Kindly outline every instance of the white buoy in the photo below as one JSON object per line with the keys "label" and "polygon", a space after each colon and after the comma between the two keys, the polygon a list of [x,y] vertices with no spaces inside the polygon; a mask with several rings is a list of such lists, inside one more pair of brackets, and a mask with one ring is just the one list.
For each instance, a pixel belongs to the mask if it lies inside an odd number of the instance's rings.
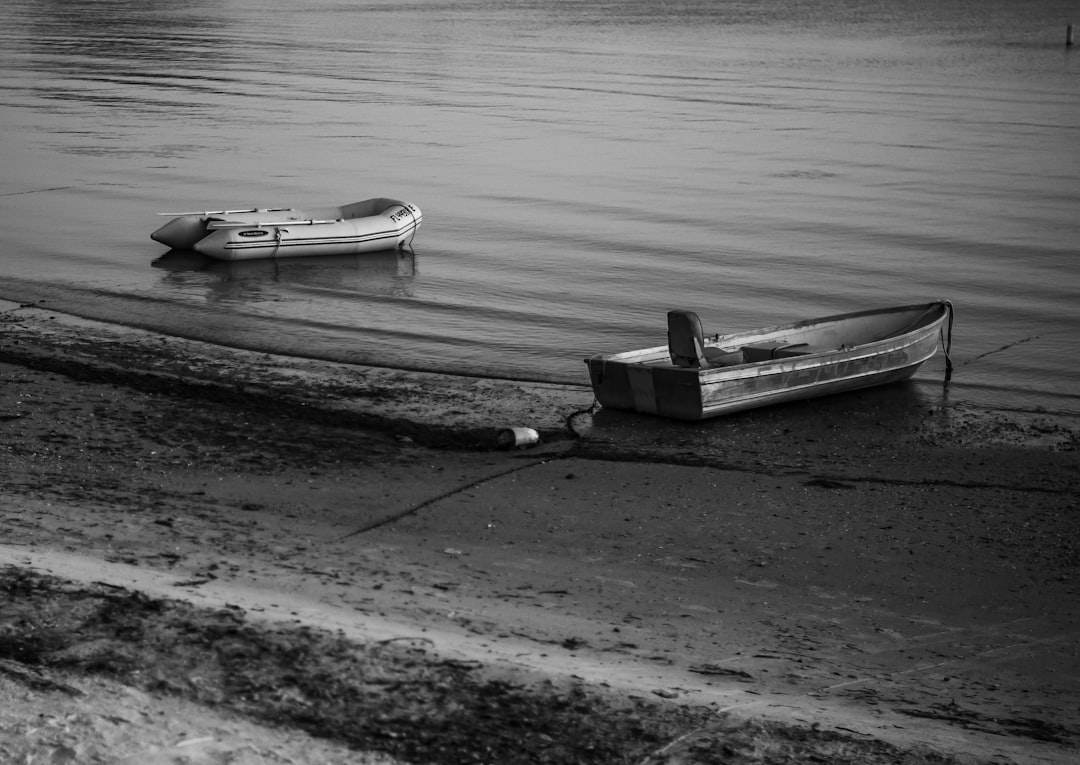
{"label": "white buoy", "polygon": [[537,431],[531,428],[521,427],[504,429],[497,435],[497,441],[500,447],[505,448],[528,446],[539,442],[539,435]]}

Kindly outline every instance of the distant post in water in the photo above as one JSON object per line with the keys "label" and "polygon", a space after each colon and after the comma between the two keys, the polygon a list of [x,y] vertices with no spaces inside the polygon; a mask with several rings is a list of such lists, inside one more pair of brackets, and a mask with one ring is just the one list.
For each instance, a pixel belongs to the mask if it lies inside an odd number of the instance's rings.
{"label": "distant post in water", "polygon": [[1073,32],[1074,28],[1072,24],[1068,24],[1066,32],[1066,39],[1065,44],[1067,48],[1072,47],[1074,43],[1073,38]]}

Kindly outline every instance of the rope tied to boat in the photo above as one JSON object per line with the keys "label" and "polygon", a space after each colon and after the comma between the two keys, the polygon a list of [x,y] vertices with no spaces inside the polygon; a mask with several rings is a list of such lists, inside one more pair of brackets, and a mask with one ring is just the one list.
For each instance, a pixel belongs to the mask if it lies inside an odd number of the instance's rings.
{"label": "rope tied to boat", "polygon": [[946,307],[948,314],[947,331],[944,327],[941,332],[941,339],[943,351],[946,360],[945,377],[946,384],[950,380],[953,372],[953,363],[951,357],[951,350],[954,316],[954,307],[951,301],[943,299],[942,303]]}
{"label": "rope tied to boat", "polygon": [[415,213],[410,204],[403,205],[410,215],[413,225],[407,242],[403,242],[399,244],[399,249],[402,249],[406,246],[411,247],[414,238],[418,228],[416,222]]}
{"label": "rope tied to boat", "polygon": [[581,438],[582,434],[577,431],[574,425],[574,419],[579,416],[584,415],[592,416],[599,410],[600,406],[598,399],[594,395],[593,400],[590,406],[586,408],[577,410],[566,416],[565,423],[566,429],[573,438]]}
{"label": "rope tied to boat", "polygon": [[288,234],[288,229],[283,229],[277,225],[275,228],[275,244],[273,256],[276,258],[278,254],[278,250],[281,245],[282,241],[282,236],[283,232]]}

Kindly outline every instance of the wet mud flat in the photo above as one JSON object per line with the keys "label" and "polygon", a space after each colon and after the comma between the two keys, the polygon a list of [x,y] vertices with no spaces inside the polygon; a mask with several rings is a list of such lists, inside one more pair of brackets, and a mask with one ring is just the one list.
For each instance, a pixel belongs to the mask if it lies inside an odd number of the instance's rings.
{"label": "wet mud flat", "polygon": [[[1071,425],[1046,418],[927,414],[913,427],[883,438],[870,420],[890,421],[886,405],[863,399],[859,417],[828,407],[799,423],[800,409],[731,420],[723,447],[698,448],[692,428],[639,434],[639,420],[593,410],[588,391],[335,367],[202,346],[84,323],[31,307],[5,311],[0,351],[4,545],[0,738],[7,753],[139,761],[359,761],[458,762],[1068,762],[1076,751],[1077,437]],[[497,451],[493,422],[535,424],[544,437],[539,448]]]}
{"label": "wet mud flat", "polygon": [[[19,726],[5,719],[7,739],[0,749],[15,761],[36,754],[92,756],[151,754],[137,728],[156,724],[142,701],[148,696],[179,698],[224,715],[224,727],[236,716],[270,728],[300,731],[355,754],[327,752],[322,745],[298,761],[388,761],[454,763],[485,762],[516,763],[710,762],[751,763],[823,761],[838,763],[947,763],[955,760],[935,753],[905,751],[885,743],[815,728],[723,718],[711,709],[663,703],[661,699],[615,693],[568,678],[511,673],[494,676],[478,663],[440,657],[418,639],[359,644],[325,631],[298,626],[269,626],[250,623],[236,608],[211,611],[99,585],[84,587],[10,568],[0,573],[5,629],[0,637],[0,669],[12,703],[29,694],[57,697],[79,704],[86,712],[64,714],[63,704],[17,736]],[[173,754],[219,752],[230,747],[277,762],[277,755],[296,756],[264,739],[249,749],[205,737],[173,748]],[[132,703],[119,711],[93,707],[91,676],[137,690]],[[190,722],[170,720],[180,742]]]}

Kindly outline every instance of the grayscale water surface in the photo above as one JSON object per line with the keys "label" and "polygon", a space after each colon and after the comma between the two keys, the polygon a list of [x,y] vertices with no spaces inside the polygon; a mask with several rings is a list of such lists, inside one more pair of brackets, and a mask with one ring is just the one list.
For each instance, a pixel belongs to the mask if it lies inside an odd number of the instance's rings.
{"label": "grayscale water surface", "polygon": [[[679,1],[455,0],[409,3],[256,0],[5,0],[0,13],[0,297],[44,297],[51,308],[227,344],[351,362],[587,384],[584,356],[661,344],[669,307],[696,309],[709,332],[745,329],[852,310],[949,298],[956,306],[951,400],[998,408],[1080,414],[1080,50],[1065,50],[1065,25],[1080,22],[1075,2],[1061,0]],[[165,220],[158,212],[265,206],[337,205],[376,196],[400,197],[420,206],[426,219],[410,253],[227,265],[164,250],[147,235]],[[919,385],[938,396],[941,356],[919,371]]]}

